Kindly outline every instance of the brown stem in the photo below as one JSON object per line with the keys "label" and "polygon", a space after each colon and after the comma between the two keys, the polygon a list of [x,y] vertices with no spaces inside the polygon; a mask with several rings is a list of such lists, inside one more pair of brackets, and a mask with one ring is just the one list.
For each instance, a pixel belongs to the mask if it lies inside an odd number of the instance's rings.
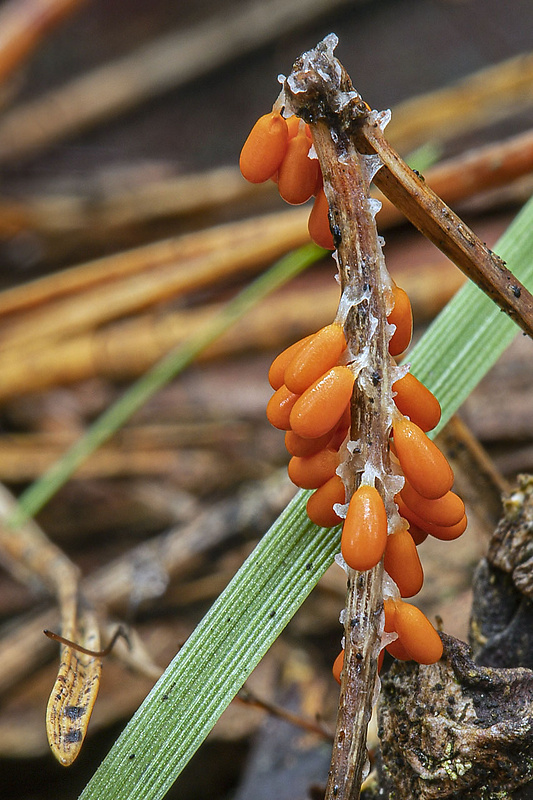
{"label": "brown stem", "polygon": [[416,227],[446,255],[529,335],[533,337],[533,296],[507,268],[501,258],[491,251],[439,197],[426,185],[424,180],[405,163],[386,140],[381,129],[363,111],[358,125],[352,125],[354,141],[361,152],[378,155],[384,165],[375,178],[375,184]]}
{"label": "brown stem", "polygon": [[[294,111],[310,123],[314,146],[320,163],[330,210],[330,222],[337,247],[342,295],[336,320],[344,325],[355,380],[352,405],[351,447],[347,449],[340,472],[345,484],[347,502],[362,481],[375,484],[382,495],[388,510],[394,507],[388,479],[391,474],[388,441],[391,419],[392,365],[388,350],[387,312],[390,308],[390,280],[386,271],[374,221],[375,211],[368,199],[369,185],[375,163],[358,152],[348,132],[345,98],[352,88],[349,78],[332,55],[326,39],[317,49],[298,60],[285,84],[286,98]],[[366,732],[374,700],[382,622],[382,590],[383,564],[361,573],[348,568],[348,584],[344,623],[345,635],[344,664],[334,746],[326,794],[326,799],[347,800],[358,797],[366,763]]]}
{"label": "brown stem", "polygon": [[319,721],[312,721],[290,711],[278,705],[266,700],[260,698],[245,686],[239,692],[234,699],[243,704],[263,710],[274,716],[302,729],[315,734],[331,742],[332,738],[332,733]]}
{"label": "brown stem", "polygon": [[97,658],[103,658],[110,654],[116,642],[120,637],[124,638],[129,646],[129,641],[127,633],[123,626],[119,626],[114,633],[107,646],[104,648],[97,650],[90,649],[83,646],[78,643],[47,629],[42,632],[50,639],[58,642],[68,647],[77,652]]}

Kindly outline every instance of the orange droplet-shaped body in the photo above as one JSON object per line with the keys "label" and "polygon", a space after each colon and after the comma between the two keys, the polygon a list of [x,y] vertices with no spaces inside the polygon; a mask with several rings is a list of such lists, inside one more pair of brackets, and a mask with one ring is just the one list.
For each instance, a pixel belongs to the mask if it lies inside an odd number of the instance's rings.
{"label": "orange droplet-shaped body", "polygon": [[285,369],[295,356],[300,349],[315,335],[311,334],[292,344],[282,351],[273,361],[270,367],[268,375],[269,382],[272,388],[276,390],[280,388],[285,382],[284,377]]}
{"label": "orange droplet-shaped body", "polygon": [[406,661],[412,660],[412,658],[400,641],[400,639],[396,639],[396,640],[390,643],[386,646],[386,650],[395,658],[399,660]]}
{"label": "orange droplet-shaped body", "polygon": [[399,417],[393,424],[393,430],[395,449],[404,475],[416,491],[425,498],[434,499],[441,497],[451,489],[454,480],[453,473],[445,457],[438,448],[425,434],[420,427],[403,417]]}
{"label": "orange droplet-shaped body", "polygon": [[384,556],[384,568],[397,585],[402,597],[412,597],[419,592],[423,584],[423,571],[415,544],[407,529],[403,528],[392,533],[388,536]]}
{"label": "orange droplet-shaped body", "polygon": [[332,478],[339,463],[339,454],[335,451],[329,450],[327,448],[311,456],[307,457],[293,457],[290,461],[288,467],[288,474],[291,481],[301,488],[310,489],[315,489],[320,487]]}
{"label": "orange droplet-shaped body", "polygon": [[290,414],[299,396],[289,391],[285,385],[282,385],[272,396],[267,404],[266,415],[270,423],[275,427],[282,430],[290,430]]}
{"label": "orange droplet-shaped body", "polygon": [[425,432],[434,428],[439,422],[441,415],[440,404],[433,394],[411,373],[407,373],[404,377],[396,381],[392,386],[393,392],[395,392],[394,401],[402,415],[407,416]]}
{"label": "orange droplet-shaped body", "polygon": [[407,480],[401,492],[401,496],[406,505],[419,517],[434,525],[446,527],[455,525],[461,521],[465,514],[465,507],[463,502],[459,496],[450,491],[440,498],[433,500],[426,499],[417,492]]}
{"label": "orange droplet-shaped body", "polygon": [[439,526],[429,522],[419,516],[405,504],[400,494],[395,499],[399,509],[401,516],[408,520],[410,524],[440,540],[451,541],[462,535],[467,527],[467,520],[466,515],[456,524],[448,526]]}
{"label": "orange droplet-shaped body", "polygon": [[291,391],[300,394],[336,364],[346,347],[346,341],[343,329],[340,325],[334,323],[324,327],[306,341],[298,350],[286,368],[284,373],[285,383]]}
{"label": "orange droplet-shaped body", "polygon": [[347,564],[354,570],[363,571],[370,569],[379,563],[385,550],[387,539],[387,517],[383,501],[377,489],[373,486],[361,485],[351,498],[343,527],[341,539],[341,552]]}
{"label": "orange droplet-shaped body", "polygon": [[344,664],[344,650],[341,651],[333,663],[332,672],[335,679],[340,685],[341,682],[341,677],[342,671]]}
{"label": "orange droplet-shaped body", "polygon": [[314,193],[318,178],[319,168],[318,160],[309,158],[308,153],[312,143],[303,130],[299,130],[295,137],[289,139],[286,152],[278,171],[278,189],[281,196],[288,203],[298,205],[307,201]]}
{"label": "orange droplet-shaped body", "polygon": [[395,626],[401,643],[412,659],[422,664],[431,664],[436,662],[441,658],[443,650],[441,639],[433,626],[421,610],[410,604],[398,601],[396,605]]}
{"label": "orange droplet-shaped body", "polygon": [[409,533],[413,540],[416,546],[420,545],[427,539],[428,533],[424,531],[419,528],[413,523],[409,521]]}
{"label": "orange droplet-shaped body", "polygon": [[330,250],[334,250],[335,246],[332,233],[330,228],[328,215],[329,207],[323,188],[317,194],[308,221],[308,229],[311,239],[319,246]]}
{"label": "orange droplet-shaped body", "polygon": [[280,166],[286,153],[288,145],[288,132],[286,120],[278,112],[271,112],[260,117],[253,127],[241,150],[240,159],[240,167],[243,177],[250,182],[255,183],[264,182],[274,175]]}
{"label": "orange droplet-shaped body", "polygon": [[395,624],[396,602],[393,598],[388,598],[384,600],[384,611],[385,619],[384,628],[385,632],[391,632],[395,631]]}
{"label": "orange droplet-shaped body", "polygon": [[291,139],[295,137],[298,133],[300,129],[300,125],[301,121],[299,117],[294,114],[286,119],[288,134],[288,138]]}
{"label": "orange droplet-shaped body", "polygon": [[413,323],[411,304],[405,291],[394,284],[393,291],[395,303],[393,308],[386,320],[391,324],[395,324],[396,328],[389,343],[389,351],[392,356],[397,356],[406,350],[410,343],[412,335]]}
{"label": "orange droplet-shaped body", "polygon": [[316,381],[301,395],[295,403],[290,414],[290,428],[299,435],[305,438],[316,438],[323,435],[333,428],[340,420],[351,397],[354,380],[354,375],[348,367],[338,366],[333,368]]}
{"label": "orange droplet-shaped body", "polygon": [[338,475],[334,475],[313,493],[307,502],[307,514],[309,518],[313,522],[321,527],[333,527],[339,524],[342,520],[336,513],[332,507],[336,504],[344,504],[345,500],[345,487],[343,482]]}
{"label": "orange droplet-shaped body", "polygon": [[288,452],[293,456],[304,457],[312,456],[325,448],[329,443],[332,437],[331,431],[320,437],[314,439],[304,438],[295,433],[290,429],[285,435],[285,445]]}
{"label": "orange droplet-shaped body", "polygon": [[351,421],[351,414],[350,403],[348,403],[340,419],[333,432],[333,435],[328,445],[332,449],[338,450],[344,441],[350,427]]}

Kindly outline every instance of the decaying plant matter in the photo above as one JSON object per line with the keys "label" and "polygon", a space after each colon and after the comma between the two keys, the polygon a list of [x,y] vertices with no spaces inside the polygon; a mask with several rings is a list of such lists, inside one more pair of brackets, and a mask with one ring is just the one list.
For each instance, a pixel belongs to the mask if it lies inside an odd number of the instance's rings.
{"label": "decaying plant matter", "polygon": [[[467,645],[443,633],[444,657],[436,664],[425,666],[395,663],[383,677],[380,728],[383,762],[380,797],[388,789],[390,796],[412,800],[429,800],[433,798],[460,798],[464,800],[491,800],[514,797],[513,791],[530,784],[533,777],[533,673],[526,668],[500,669],[479,666],[470,659]],[[532,795],[516,793],[516,797],[526,798]]]}
{"label": "decaying plant matter", "polygon": [[380,731],[382,750],[381,788],[395,797],[429,800],[437,797],[493,800],[503,797],[529,798],[533,784],[533,683],[531,637],[533,610],[531,579],[531,554],[533,543],[533,478],[520,475],[517,486],[504,498],[504,515],[491,538],[487,557],[482,560],[476,572],[470,638],[474,654],[474,662],[466,645],[442,633],[445,657],[437,664],[425,666],[397,663],[383,676],[380,706]]}

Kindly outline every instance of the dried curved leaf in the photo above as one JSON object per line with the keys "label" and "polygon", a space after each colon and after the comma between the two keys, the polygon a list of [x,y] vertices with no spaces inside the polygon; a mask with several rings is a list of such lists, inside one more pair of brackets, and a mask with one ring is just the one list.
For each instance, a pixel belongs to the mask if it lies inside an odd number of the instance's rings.
{"label": "dried curved leaf", "polygon": [[[46,714],[46,727],[49,744],[57,760],[64,766],[71,765],[78,755],[83,743],[94,704],[98,693],[102,663],[101,658],[81,653],[63,644],[61,651],[61,660],[58,674],[48,702]],[[83,647],[96,650],[100,647],[99,629],[94,615],[88,611],[84,611],[74,637]]]}

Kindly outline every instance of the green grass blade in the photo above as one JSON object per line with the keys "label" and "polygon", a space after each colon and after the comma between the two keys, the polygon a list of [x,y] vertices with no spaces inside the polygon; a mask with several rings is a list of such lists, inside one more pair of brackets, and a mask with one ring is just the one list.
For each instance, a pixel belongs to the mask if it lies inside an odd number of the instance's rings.
{"label": "green grass blade", "polygon": [[[158,800],[163,797],[181,770],[260,659],[293,615],[328,566],[339,546],[338,530],[318,529],[309,523],[305,514],[306,492],[300,492],[267,533],[181,650],[125,729],[81,795],[80,800],[142,800]],[[410,357],[417,375],[438,392],[443,408],[443,420],[448,420],[478,380],[487,372],[518,329],[476,289],[468,287],[462,289],[431,327]],[[533,284],[533,202],[530,202],[499,242],[496,249],[507,261],[509,267],[525,285]]]}
{"label": "green grass blade", "polygon": [[[133,799],[162,797],[205,737],[222,712],[309,593],[318,577],[326,570],[339,546],[339,533],[331,529],[317,529],[305,516],[305,503],[309,492],[301,492],[289,505],[276,522],[185,644],[128,726],[127,731],[117,742],[112,754],[99,770],[83,793],[82,798]],[[301,575],[314,576],[302,581]]]}
{"label": "green grass blade", "polygon": [[139,409],[159,390],[187,366],[205,349],[264,298],[316,261],[327,252],[313,243],[302,247],[280,260],[243,290],[221,310],[203,330],[172,350],[128,389],[119,400],[103,413],[89,429],[71,448],[19,497],[18,506],[3,523],[15,529],[37,513],[69,479],[80,464],[119,429]]}

